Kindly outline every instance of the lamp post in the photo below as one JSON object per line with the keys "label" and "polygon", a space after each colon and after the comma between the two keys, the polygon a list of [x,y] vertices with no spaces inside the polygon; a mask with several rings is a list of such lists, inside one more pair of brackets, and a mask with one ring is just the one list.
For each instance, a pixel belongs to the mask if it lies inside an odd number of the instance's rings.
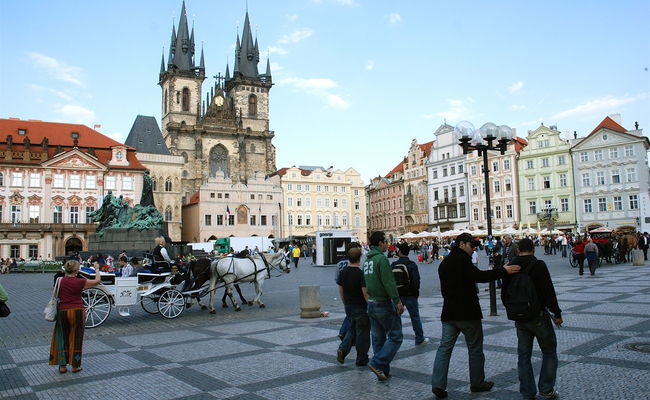
{"label": "lamp post", "polygon": [[[489,170],[488,163],[488,150],[499,151],[501,155],[505,154],[507,147],[513,136],[512,129],[505,125],[498,126],[490,122],[484,124],[480,129],[476,130],[471,122],[465,121],[461,121],[455,128],[454,132],[463,150],[463,154],[467,154],[476,150],[479,157],[483,156],[483,170],[485,185],[486,207],[487,229],[488,239],[492,241],[492,216],[490,198]],[[490,316],[497,316],[496,303],[496,294],[495,281],[489,282],[490,306]],[[490,267],[494,268],[494,260],[492,255],[489,256]]]}

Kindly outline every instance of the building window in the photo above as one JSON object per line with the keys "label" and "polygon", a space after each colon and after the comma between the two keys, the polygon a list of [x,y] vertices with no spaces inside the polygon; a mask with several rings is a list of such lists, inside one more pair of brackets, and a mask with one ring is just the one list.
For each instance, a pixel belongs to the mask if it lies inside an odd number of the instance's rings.
{"label": "building window", "polygon": [[529,178],[527,179],[528,185],[528,190],[535,190],[535,183],[534,178]]}
{"label": "building window", "polygon": [[505,191],[511,191],[512,189],[511,181],[508,177],[505,181]]}
{"label": "building window", "polygon": [[529,214],[536,214],[536,201],[529,201]]}
{"label": "building window", "polygon": [[30,205],[29,208],[29,222],[32,223],[38,223],[40,218],[40,206],[38,205]]}
{"label": "building window", "polygon": [[357,227],[361,226],[360,221],[360,216],[355,216],[355,226]]}
{"label": "building window", "polygon": [[[96,187],[96,176],[94,175],[86,175],[85,178],[85,185],[86,189],[95,189]],[[155,179],[154,182],[155,184]]]}
{"label": "building window", "polygon": [[474,165],[473,164],[470,168],[471,175],[473,176],[477,174],[477,167]]}
{"label": "building window", "polygon": [[568,198],[561,198],[560,201],[561,212],[568,212],[569,210],[569,203]]}
{"label": "building window", "polygon": [[273,200],[273,195],[267,195],[266,198],[268,200]]}
{"label": "building window", "polygon": [[53,185],[53,187],[58,188],[63,188],[64,186],[64,175],[62,174],[54,174]]}
{"label": "building window", "polygon": [[549,165],[549,159],[547,158],[543,158],[542,161],[542,167],[549,167],[550,163]]}
{"label": "building window", "polygon": [[583,187],[587,187],[591,186],[590,179],[590,174],[588,173],[583,173],[582,176],[582,185]]}
{"label": "building window", "polygon": [[354,209],[357,210],[361,209],[360,208],[360,203],[359,201],[355,201],[354,205]]}
{"label": "building window", "polygon": [[296,186],[296,190],[299,191],[303,190],[302,189],[302,185],[301,184],[297,184]]}
{"label": "building window", "polygon": [[598,211],[601,212],[607,211],[607,207],[606,198],[598,198]]}
{"label": "building window", "polygon": [[584,199],[583,202],[583,209],[585,213],[591,213],[592,211],[592,200],[590,199]]}
{"label": "building window", "polygon": [[310,190],[310,184],[305,184],[305,191],[309,192]]}
{"label": "building window", "polygon": [[85,209],[85,219],[86,223],[92,223],[92,219],[90,215],[92,213],[95,211],[95,207],[93,206],[86,206]]}
{"label": "building window", "polygon": [[293,198],[291,197],[287,197],[287,206],[292,207],[293,205]]}
{"label": "building window", "polygon": [[287,190],[289,190],[289,191],[293,190],[293,185],[294,184],[291,183],[287,184]]}
{"label": "building window", "polygon": [[71,206],[70,209],[70,223],[73,224],[78,224],[79,222],[79,207],[77,206]]}
{"label": "building window", "polygon": [[609,157],[612,161],[613,160],[618,158],[618,148],[616,147],[609,149]]}
{"label": "building window", "polygon": [[70,188],[81,188],[81,179],[80,175],[76,174],[70,174]]}
{"label": "building window", "polygon": [[133,178],[131,177],[123,177],[122,184],[123,190],[133,190]]}
{"label": "building window", "polygon": [[250,225],[253,226],[257,225],[257,220],[256,215],[250,215]]}
{"label": "building window", "polygon": [[321,207],[322,209],[322,198],[318,197],[317,196],[316,203],[316,207],[320,209]]}
{"label": "building window", "polygon": [[612,184],[617,184],[621,183],[620,175],[620,171],[618,170],[612,170],[611,172]]}
{"label": "building window", "polygon": [[298,207],[302,207],[302,199],[303,198],[299,197],[297,198],[296,199],[296,206]]}
{"label": "building window", "polygon": [[499,170],[499,162],[497,161],[493,161],[492,165],[493,169],[493,172],[498,172]]}
{"label": "building window", "polygon": [[466,207],[465,203],[460,203],[459,206],[459,214],[460,218],[465,218],[466,216]]}
{"label": "building window", "polygon": [[613,197],[614,209],[616,211],[621,211],[622,209],[622,196],[615,196]]}
{"label": "building window", "polygon": [[305,217],[305,225],[310,226],[311,224],[311,215],[309,214],[308,213]]}
{"label": "building window", "polygon": [[4,186],[4,175],[1,171],[0,174],[0,186]]}
{"label": "building window", "polygon": [[[342,200],[341,198],[341,207],[343,208],[347,208],[347,199],[343,198]],[[395,200],[393,200],[393,208],[395,208]]]}
{"label": "building window", "polygon": [[603,151],[601,150],[595,150],[594,153],[594,160],[597,161],[602,161],[603,159]]}
{"label": "building window", "polygon": [[30,176],[30,187],[40,187],[41,185],[41,174],[39,173],[31,173]]}
{"label": "building window", "polygon": [[307,208],[311,208],[311,198],[309,197],[307,197],[304,199],[305,203],[305,207]]}
{"label": "building window", "polygon": [[322,186],[320,185],[316,185],[316,190],[317,192],[321,192],[322,190]]}
{"label": "building window", "polygon": [[505,171],[511,170],[510,169],[510,160],[508,159],[504,159],[503,162],[503,167]]}
{"label": "building window", "polygon": [[296,221],[297,219],[297,224],[298,226],[302,226],[303,218],[303,216],[301,215],[297,215]]}
{"label": "building window", "polygon": [[330,208],[330,200],[329,198],[325,198],[325,208]]}
{"label": "building window", "polygon": [[448,171],[447,167],[443,167],[442,170],[442,176],[444,177],[448,176]]}
{"label": "building window", "polygon": [[167,206],[165,210],[165,216],[164,214],[165,220],[166,221],[172,221],[173,217],[172,210],[171,206]]}
{"label": "building window", "polygon": [[21,187],[23,186],[23,176],[22,172],[13,172],[12,175],[13,179],[12,180],[12,186],[16,186]]}
{"label": "building window", "polygon": [[543,188],[545,189],[549,189],[551,186],[551,180],[550,176],[543,176]]}
{"label": "building window", "polygon": [[626,179],[628,183],[637,181],[636,180],[636,169],[634,168],[627,168],[626,171]]}
{"label": "building window", "polygon": [[455,166],[451,166],[450,169],[450,175],[455,175]]}
{"label": "building window", "polygon": [[20,205],[12,205],[11,208],[11,223],[15,223],[14,224],[22,222],[21,213],[22,210]]}
{"label": "building window", "polygon": [[459,195],[461,197],[465,196],[464,189],[464,184],[460,184],[458,187]]}
{"label": "building window", "polygon": [[53,207],[53,223],[57,224],[61,224],[62,222],[62,217],[63,215],[62,210],[62,206],[58,205]]}
{"label": "building window", "polygon": [[[359,189],[354,189],[354,192],[353,192],[355,196],[358,196],[359,194]],[[393,190],[394,192],[394,187]]]}
{"label": "building window", "polygon": [[338,192],[338,186],[334,185],[333,186],[333,192]]}
{"label": "building window", "polygon": [[587,162],[589,161],[588,152],[581,152],[580,155],[580,161],[583,162]]}
{"label": "building window", "polygon": [[216,224],[219,226],[223,225],[224,221],[224,216],[222,215],[217,215],[216,218]]}
{"label": "building window", "polygon": [[559,177],[559,181],[560,187],[566,187],[567,185],[567,175],[565,174],[560,174]]}
{"label": "building window", "polygon": [[319,226],[323,224],[323,222],[322,215],[318,214],[317,217],[317,225]]}
{"label": "building window", "polygon": [[509,218],[513,218],[513,206],[509,204],[507,205],[506,206],[506,217]]}
{"label": "building window", "polygon": [[475,208],[473,210],[473,219],[476,221],[480,220],[479,219],[479,209]]}
{"label": "building window", "polygon": [[532,169],[534,168],[534,164],[533,160],[528,160],[527,163],[527,169]]}
{"label": "building window", "polygon": [[189,88],[185,87],[184,87],[182,91],[182,111],[190,111],[190,92]]}
{"label": "building window", "polygon": [[228,218],[228,225],[233,226],[235,225],[235,216],[233,215],[229,215]]}
{"label": "building window", "polygon": [[277,226],[277,215],[272,215],[271,218],[271,222],[272,226]]}
{"label": "building window", "polygon": [[329,192],[329,185],[325,185],[324,187],[324,191],[327,192]]}
{"label": "building window", "polygon": [[211,226],[212,224],[212,216],[210,214],[206,214],[205,216],[204,214],[204,222],[205,226]]}
{"label": "building window", "polygon": [[15,259],[19,259],[21,257],[20,254],[20,245],[11,245],[10,248],[10,257]]}
{"label": "building window", "polygon": [[500,181],[496,180],[494,182],[494,189],[495,193],[500,192]]}
{"label": "building window", "polygon": [[560,155],[559,157],[558,155],[558,165],[565,165],[566,163],[566,157],[564,155]]}
{"label": "building window", "polygon": [[38,257],[38,245],[36,244],[30,244],[28,247],[28,257],[31,259],[37,259]]}
{"label": "building window", "polygon": [[478,188],[476,184],[473,184],[472,187],[472,195],[476,196],[477,194],[478,196]]}
{"label": "building window", "polygon": [[172,182],[170,178],[167,178],[165,181],[165,191],[167,192],[171,192],[172,190]]}
{"label": "building window", "polygon": [[502,211],[501,206],[496,206],[495,209],[495,216],[497,219],[501,219],[502,217]]}
{"label": "building window", "polygon": [[257,98],[255,95],[251,94],[248,99],[248,115],[251,116],[255,116],[257,113]]}
{"label": "building window", "polygon": [[550,147],[550,143],[548,139],[544,139],[546,140],[539,140],[538,143],[538,148],[546,148]]}
{"label": "building window", "polygon": [[630,210],[635,210],[639,208],[638,197],[638,195],[630,195],[629,198],[629,204]]}
{"label": "building window", "polygon": [[287,222],[289,226],[293,225],[294,221],[293,215],[289,213],[287,218]]}
{"label": "building window", "polygon": [[596,172],[596,184],[599,185],[605,185],[605,179],[604,172],[600,171],[598,172]]}
{"label": "building window", "polygon": [[624,148],[625,153],[625,157],[633,157],[634,155],[634,149],[633,145],[626,145]]}
{"label": "building window", "polygon": [[463,164],[459,164],[458,167],[458,173],[461,174],[463,173],[464,169],[464,168]]}
{"label": "building window", "polygon": [[260,225],[265,226],[267,225],[267,216],[265,215],[261,215],[260,218]]}
{"label": "building window", "polygon": [[325,217],[325,224],[326,226],[330,226],[330,214],[326,214]]}
{"label": "building window", "polygon": [[112,190],[116,189],[116,180],[115,176],[107,176],[106,178],[105,185],[106,189],[108,189]]}

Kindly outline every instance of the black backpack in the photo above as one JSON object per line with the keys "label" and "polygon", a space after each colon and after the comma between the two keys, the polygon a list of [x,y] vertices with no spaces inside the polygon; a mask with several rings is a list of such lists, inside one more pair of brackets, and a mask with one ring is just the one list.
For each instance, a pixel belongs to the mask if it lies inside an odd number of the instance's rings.
{"label": "black backpack", "polygon": [[526,322],[531,320],[538,316],[542,307],[533,281],[529,273],[538,260],[535,257],[532,262],[525,268],[510,277],[505,292],[502,293],[502,300],[505,307],[508,319],[518,322]]}
{"label": "black backpack", "polygon": [[398,291],[401,296],[406,295],[410,287],[410,276],[406,264],[395,264],[392,266],[392,270],[395,280]]}

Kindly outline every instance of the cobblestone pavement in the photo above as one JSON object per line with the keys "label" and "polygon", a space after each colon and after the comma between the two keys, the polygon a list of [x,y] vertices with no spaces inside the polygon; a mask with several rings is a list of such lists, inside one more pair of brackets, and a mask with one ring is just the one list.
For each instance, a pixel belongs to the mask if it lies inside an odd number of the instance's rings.
{"label": "cobblestone pavement", "polygon": [[[246,308],[241,313],[218,309],[216,317],[192,308],[173,321],[134,310],[131,317],[121,317],[114,312],[103,326],[85,332],[83,372],[60,375],[47,361],[52,324],[42,321],[41,311],[49,295],[51,276],[31,275],[1,276],[0,281],[8,290],[13,312],[10,318],[0,319],[0,398],[27,399],[72,398],[83,399],[281,399],[431,399],[430,375],[436,348],[441,336],[440,313],[442,301],[435,284],[425,290],[420,302],[425,333],[433,343],[417,347],[407,314],[403,315],[404,341],[391,368],[392,378],[386,383],[379,383],[369,369],[354,366],[354,351],[343,366],[335,361],[338,328],[344,314],[335,294],[331,268],[309,268],[304,260],[299,270],[277,280],[267,282],[265,298],[268,309]],[[556,330],[560,364],[556,388],[564,399],[647,399],[650,392],[650,353],[632,350],[650,348],[650,263],[643,267],[606,266],[598,270],[596,276],[577,276],[576,271],[566,267],[566,261],[551,255],[548,260],[563,311],[564,327]],[[482,394],[470,394],[466,348],[461,337],[452,357],[448,390],[452,399],[519,399],[514,324],[502,313],[498,316],[483,319],[487,378],[496,381],[493,391]],[[324,309],[332,311],[329,318],[302,319],[298,317],[296,284],[322,281],[321,294]],[[421,267],[424,277],[434,283],[435,265]],[[486,316],[488,304],[487,292],[481,291],[481,302]],[[534,351],[534,366],[538,369],[541,362],[541,352]]]}

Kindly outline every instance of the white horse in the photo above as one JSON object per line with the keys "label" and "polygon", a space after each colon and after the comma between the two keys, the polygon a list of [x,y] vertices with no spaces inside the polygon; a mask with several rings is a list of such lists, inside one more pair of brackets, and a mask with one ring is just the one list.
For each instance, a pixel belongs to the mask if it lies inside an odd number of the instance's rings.
{"label": "white horse", "polygon": [[262,309],[266,306],[261,302],[262,288],[265,279],[270,278],[270,268],[277,267],[286,272],[287,270],[287,260],[284,253],[280,252],[275,254],[266,254],[258,255],[248,258],[226,257],[212,262],[210,266],[210,290],[209,307],[211,315],[215,313],[214,302],[214,296],[218,281],[223,282],[226,288],[226,291],[236,311],[242,310],[233,295],[233,289],[234,283],[247,282],[255,282],[256,295],[251,304],[255,303],[259,304]]}

